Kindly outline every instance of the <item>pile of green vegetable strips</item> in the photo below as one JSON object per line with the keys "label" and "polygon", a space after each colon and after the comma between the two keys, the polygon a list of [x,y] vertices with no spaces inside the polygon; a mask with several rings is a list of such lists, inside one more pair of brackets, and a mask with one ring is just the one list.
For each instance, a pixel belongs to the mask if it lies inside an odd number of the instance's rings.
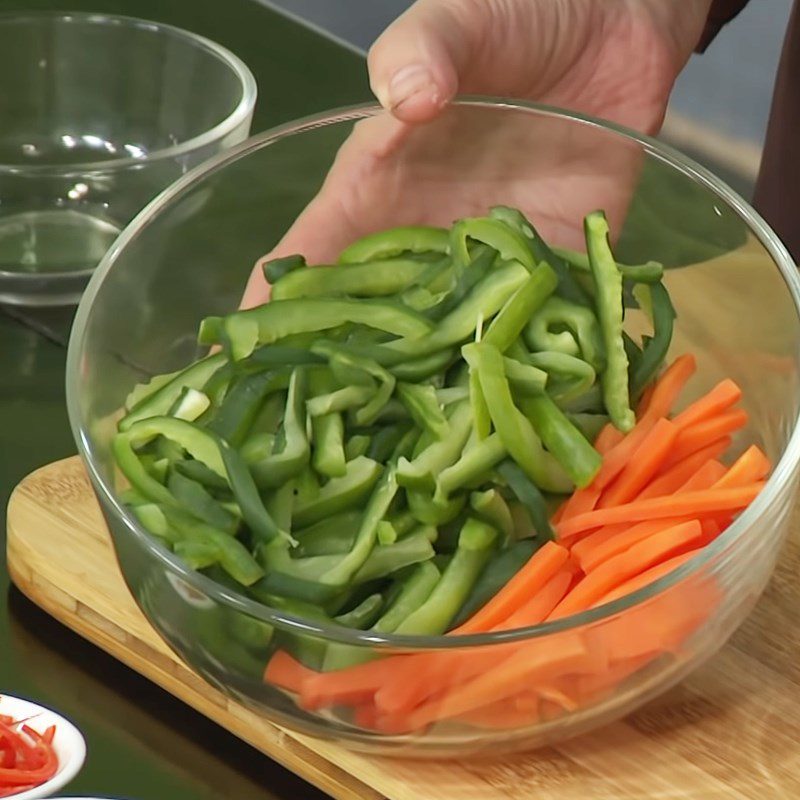
{"label": "pile of green vegetable strips", "polygon": [[[662,365],[671,339],[674,315],[657,262],[628,267],[614,262],[603,212],[585,218],[586,254],[550,249],[519,210],[497,206],[487,217],[459,220],[451,229],[404,227],[370,235],[346,248],[336,265],[308,267],[300,256],[271,261],[264,269],[273,291],[270,304],[202,322],[200,343],[222,348],[178,373],[156,378],[132,392],[113,444],[117,464],[129,483],[124,499],[143,526],[192,566],[277,609],[379,633],[437,635],[460,623],[489,600],[551,534],[550,511],[576,487],[590,483],[602,460],[590,442],[609,419],[624,432],[635,423],[631,406]],[[638,345],[622,331],[625,306],[638,306],[652,317],[654,334]],[[312,666],[332,669],[348,662],[341,648],[316,649]]]}

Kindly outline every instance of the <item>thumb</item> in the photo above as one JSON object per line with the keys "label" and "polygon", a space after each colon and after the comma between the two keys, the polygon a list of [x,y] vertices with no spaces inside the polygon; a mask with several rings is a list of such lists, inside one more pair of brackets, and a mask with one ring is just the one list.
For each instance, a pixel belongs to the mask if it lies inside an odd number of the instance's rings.
{"label": "thumb", "polygon": [[426,122],[436,117],[458,91],[460,77],[468,61],[475,35],[480,32],[480,20],[476,18],[478,5],[465,4],[463,9],[441,0],[418,0],[411,8],[386,29],[370,50],[368,60],[371,87],[382,106],[393,113],[396,118],[408,123]]}

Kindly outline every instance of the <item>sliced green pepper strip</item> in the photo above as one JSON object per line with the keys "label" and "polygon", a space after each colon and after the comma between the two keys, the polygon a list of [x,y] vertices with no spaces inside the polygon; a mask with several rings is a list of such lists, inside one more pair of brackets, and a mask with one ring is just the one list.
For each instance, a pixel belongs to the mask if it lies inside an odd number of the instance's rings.
{"label": "sliced green pepper strip", "polygon": [[[550,297],[532,318],[525,329],[525,339],[533,351],[553,351],[575,356],[581,355],[597,372],[604,368],[603,341],[601,331],[593,312],[589,309],[558,297]],[[561,331],[551,332],[552,327],[559,327]]]}
{"label": "sliced green pepper strip", "polygon": [[256,464],[268,458],[272,455],[275,445],[276,435],[269,433],[258,433],[250,436],[240,449],[240,453],[248,465]]}
{"label": "sliced green pepper strip", "polygon": [[371,490],[383,470],[381,465],[371,459],[361,456],[347,463],[346,475],[332,479],[319,489],[315,497],[306,500],[299,495],[294,510],[293,522],[299,527],[305,527],[327,517],[356,506]]}
{"label": "sliced green pepper strip", "polygon": [[[311,416],[312,442],[312,464],[315,470],[322,475],[329,477],[340,477],[345,474],[344,422],[340,413],[333,412],[325,415]],[[312,371],[309,376],[309,384],[310,394],[314,396],[330,392],[334,387],[332,376],[325,371]]]}
{"label": "sliced green pepper strip", "polygon": [[204,569],[218,563],[221,558],[221,549],[215,544],[210,542],[192,541],[185,540],[176,542],[172,550],[192,569],[197,570]]}
{"label": "sliced green pepper strip", "polygon": [[256,374],[243,377],[230,388],[222,403],[208,422],[207,427],[234,447],[239,447],[244,441],[254,424],[267,396],[272,392],[284,388],[286,377],[282,372],[265,371]]}
{"label": "sliced green pepper strip", "polygon": [[515,405],[508,380],[505,375],[503,357],[495,347],[481,343],[473,343],[462,347],[463,356],[477,372],[495,430],[511,456],[534,482],[545,490],[559,492],[570,491],[572,484],[560,465],[551,457],[547,458],[540,441],[531,424],[522,412]]}
{"label": "sliced green pepper strip", "polygon": [[477,519],[469,518],[461,529],[457,549],[439,581],[424,604],[403,620],[395,630],[395,634],[438,635],[447,630],[452,620],[465,602],[481,572],[491,556],[497,533],[493,527]]}
{"label": "sliced green pepper strip", "polygon": [[428,560],[434,556],[435,552],[428,537],[425,532],[412,533],[392,544],[375,546],[362,566],[355,574],[352,579],[353,583],[358,584],[385,577],[406,567]]}
{"label": "sliced green pepper strip", "polygon": [[531,272],[535,267],[536,262],[525,240],[517,230],[501,221],[485,217],[468,218],[457,221],[452,227],[450,235],[450,249],[456,266],[461,269],[466,268],[471,260],[468,244],[469,239],[485,244],[497,251],[503,260],[517,262]]}
{"label": "sliced green pepper strip", "polygon": [[469,436],[472,426],[472,414],[469,404],[461,403],[456,406],[449,419],[450,433],[446,440],[436,441],[427,447],[411,461],[401,457],[398,463],[397,479],[401,486],[419,489],[433,488],[435,484],[435,476],[458,459]]}
{"label": "sliced green pepper strip", "polygon": [[504,357],[503,361],[505,373],[514,391],[523,395],[538,395],[545,392],[547,386],[548,376],[546,372],[529,364],[520,362],[512,358]]}
{"label": "sliced green pepper strip", "polygon": [[324,359],[320,356],[301,347],[279,344],[271,344],[256,349],[244,363],[234,366],[255,369],[267,367],[272,368],[289,367],[284,373],[287,377],[287,387],[288,385],[288,377],[291,373],[291,369],[297,366],[319,364],[324,363]]}
{"label": "sliced green pepper strip", "polygon": [[610,420],[606,414],[592,414],[579,412],[566,414],[570,420],[583,434],[589,442],[594,442],[600,432]]}
{"label": "sliced green pepper strip", "polygon": [[170,416],[192,422],[203,416],[210,406],[211,402],[207,395],[200,391],[189,387],[184,387],[179,396],[168,412],[168,416]]}
{"label": "sliced green pepper strip", "polygon": [[415,384],[402,382],[397,384],[397,394],[412,418],[420,428],[427,430],[437,439],[443,439],[449,434],[449,426],[446,418],[439,404],[436,391],[431,384]]}
{"label": "sliced green pepper strip", "polygon": [[[400,583],[396,597],[390,602],[388,608],[370,629],[378,633],[383,634],[392,633],[400,624],[426,601],[441,577],[441,573],[430,560],[416,566],[409,576]],[[326,671],[336,670],[372,660],[376,657],[375,652],[366,647],[359,647],[330,642],[327,646],[322,669]]]}
{"label": "sliced green pepper strip", "polygon": [[436,480],[436,489],[433,500],[437,503],[445,503],[453,492],[466,486],[470,486],[474,481],[485,477],[493,467],[507,456],[508,450],[498,434],[494,433],[485,439],[479,440],[470,446],[466,447],[458,461],[440,472]]}
{"label": "sliced green pepper strip", "polygon": [[416,520],[426,525],[437,526],[444,525],[456,519],[466,504],[466,496],[458,495],[452,497],[444,503],[435,502],[433,496],[422,491],[407,489],[406,494],[408,505]]}
{"label": "sliced green pepper strip", "polygon": [[464,623],[495,596],[531,558],[538,548],[538,544],[531,540],[523,540],[512,544],[509,548],[494,555],[481,573],[464,603],[450,625],[451,629]]}
{"label": "sliced green pepper strip", "polygon": [[451,347],[431,354],[422,358],[404,362],[390,367],[392,374],[399,380],[410,382],[422,381],[445,370],[454,360],[454,351]]}
{"label": "sliced green pepper strip", "polygon": [[558,286],[558,276],[548,264],[542,263],[534,269],[524,284],[511,296],[492,321],[481,340],[498,348],[501,352],[505,352],[517,339],[528,324],[533,314],[542,307]]}
{"label": "sliced green pepper strip", "polygon": [[281,531],[268,514],[261,501],[255,484],[241,456],[223,440],[193,423],[167,417],[153,417],[136,422],[127,432],[117,434],[111,444],[118,466],[134,488],[152,500],[175,509],[180,505],[171,492],[147,474],[133,448],[148,441],[157,436],[162,436],[177,443],[196,459],[204,464],[228,483],[241,510],[243,518],[255,536],[266,542],[279,535],[288,538],[288,533]]}
{"label": "sliced green pepper strip", "polygon": [[384,606],[384,600],[381,594],[377,593],[368,596],[349,612],[334,617],[335,622],[344,627],[352,629],[365,630],[371,625],[376,622]]}
{"label": "sliced green pepper strip", "polygon": [[394,544],[398,538],[398,534],[392,523],[388,520],[383,520],[378,523],[376,534],[378,545],[387,546]]}
{"label": "sliced green pepper strip", "polygon": [[604,213],[598,211],[588,215],[584,222],[589,259],[596,288],[597,307],[606,355],[606,366],[601,379],[603,398],[610,417],[614,425],[623,432],[629,431],[635,423],[635,416],[630,406],[628,375],[628,361],[625,351],[622,336],[623,325],[622,276],[614,260],[608,239],[609,227]]}
{"label": "sliced green pepper strip", "polygon": [[519,232],[523,237],[536,263],[547,262],[556,272],[559,279],[559,292],[568,300],[583,305],[589,304],[586,294],[570,272],[568,263],[551,249],[532,224],[519,210],[504,206],[498,206],[490,209],[490,216],[504,222]]}
{"label": "sliced green pepper strip", "polygon": [[139,390],[138,395],[139,399],[117,426],[120,431],[127,431],[135,423],[146,418],[166,415],[186,387],[201,390],[209,379],[227,360],[225,354],[219,353],[203,359],[174,374],[168,382],[153,381],[148,385],[155,390],[142,395],[143,390]]}
{"label": "sliced green pepper strip", "polygon": [[541,542],[554,539],[555,535],[550,522],[548,508],[540,490],[514,461],[506,460],[499,465],[498,471],[517,498],[527,511],[536,533],[536,539]]}
{"label": "sliced green pepper strip", "polygon": [[481,245],[474,250],[472,259],[468,266],[460,271],[451,290],[447,292],[441,301],[426,312],[426,316],[433,320],[441,320],[457,308],[472,289],[492,268],[497,259],[497,253],[494,249]]}
{"label": "sliced green pepper strip", "polygon": [[310,526],[294,532],[298,545],[294,552],[299,557],[323,555],[340,555],[349,551],[352,547],[361,519],[363,511],[350,510],[322,519]]}
{"label": "sliced green pepper strip", "polygon": [[272,518],[281,529],[288,532],[292,532],[292,515],[295,499],[295,481],[289,480],[269,494],[264,500],[265,507]]}
{"label": "sliced green pepper strip", "polygon": [[[405,338],[389,342],[381,347],[389,358],[416,356],[422,356],[454,345],[469,339],[474,334],[479,317],[486,321],[496,314],[507,300],[528,278],[528,271],[517,262],[492,269],[483,279],[476,284],[470,293],[458,307],[440,321],[436,328],[428,334],[414,338]],[[380,363],[387,363],[379,357]]]}
{"label": "sliced green pepper strip", "polygon": [[307,413],[312,418],[355,408],[361,408],[375,396],[377,390],[373,387],[361,386],[348,386],[327,394],[314,397],[307,401]]}
{"label": "sliced green pepper strip", "polygon": [[547,394],[538,396],[525,398],[520,401],[520,406],[523,412],[528,418],[547,449],[558,461],[578,488],[587,486],[597,474],[602,463],[602,457]]}
{"label": "sliced green pepper strip", "polygon": [[[662,263],[654,261],[649,261],[639,265],[628,265],[617,262],[617,265],[624,279],[637,283],[657,283],[663,278],[664,270]],[[590,260],[586,254],[564,248],[554,247],[555,252],[572,266],[584,272],[591,272]]]}
{"label": "sliced green pepper strip", "polygon": [[372,437],[361,434],[355,434],[348,439],[344,447],[345,461],[349,461],[359,456],[367,455],[372,443]]}
{"label": "sliced green pepper strip", "polygon": [[238,361],[247,357],[260,345],[271,343],[290,335],[332,329],[347,323],[360,324],[404,337],[421,337],[431,329],[431,324],[424,317],[401,305],[385,302],[337,298],[304,298],[270,302],[252,309],[236,312],[224,318],[222,339],[212,343],[229,345],[233,360]]}
{"label": "sliced green pepper strip", "polygon": [[362,568],[372,552],[376,542],[378,524],[385,516],[398,490],[394,467],[388,467],[374,489],[366,508],[362,521],[351,550],[339,560],[335,567],[325,573],[321,578],[322,583],[339,586],[345,585],[352,580],[354,575]]}
{"label": "sliced green pepper strip", "polygon": [[379,633],[393,633],[402,622],[423,605],[439,581],[441,574],[431,561],[420,563],[409,576],[403,582],[402,588],[392,604],[371,629]]}
{"label": "sliced green pepper strip", "polygon": [[645,346],[639,363],[635,365],[631,381],[631,390],[633,397],[638,398],[655,376],[665,360],[672,340],[674,324],[676,314],[668,293],[662,283],[656,283],[648,287],[654,333]]}
{"label": "sliced green pepper strip", "polygon": [[174,470],[187,477],[218,493],[223,492],[228,492],[230,488],[227,480],[209,468],[201,461],[181,459],[172,463]]}
{"label": "sliced green pepper strip", "polygon": [[263,570],[242,544],[237,539],[198,520],[193,516],[178,508],[164,506],[162,510],[169,526],[176,531],[182,541],[210,543],[219,549],[219,563],[226,573],[239,583],[248,587],[263,577]]}
{"label": "sliced green pepper strip", "polygon": [[387,462],[391,457],[395,449],[406,434],[413,430],[413,425],[409,422],[402,421],[380,427],[369,439],[369,444],[365,454],[370,458],[381,463]]}
{"label": "sliced green pepper strip", "polygon": [[342,296],[373,297],[393,295],[408,288],[429,269],[429,265],[417,260],[397,258],[380,261],[334,266],[314,266],[292,271],[272,286],[271,301],[304,297],[327,296]]}
{"label": "sliced green pepper strip", "polygon": [[475,433],[478,439],[483,440],[489,436],[491,429],[491,419],[486,401],[477,371],[470,366],[468,387],[469,391],[469,398],[473,416],[473,421]]}
{"label": "sliced green pepper strip", "polygon": [[449,245],[449,233],[446,229],[429,226],[405,226],[370,234],[349,245],[339,255],[338,264],[363,263],[398,256],[406,252],[419,253],[436,253],[447,254]]}
{"label": "sliced green pepper strip", "polygon": [[284,277],[294,271],[306,268],[306,260],[303,255],[295,254],[283,257],[273,258],[263,263],[262,268],[265,278],[268,283],[274,286]]}
{"label": "sliced green pepper strip", "polygon": [[568,402],[588,391],[594,385],[596,378],[596,373],[593,367],[585,361],[576,357],[556,352],[545,351],[530,354],[527,361],[533,366],[544,371],[547,375],[547,381],[546,390],[558,403]]}
{"label": "sliced green pepper strip", "polygon": [[299,367],[294,370],[290,381],[283,427],[285,443],[281,451],[250,465],[250,469],[257,486],[262,489],[277,487],[298,474],[309,463],[310,448],[306,432],[306,407],[307,377],[306,368]]}
{"label": "sliced green pepper strip", "polygon": [[477,516],[491,525],[503,535],[505,542],[513,537],[515,532],[514,523],[508,504],[497,489],[493,488],[480,492],[471,492],[470,497],[470,506]]}
{"label": "sliced green pepper strip", "polygon": [[235,533],[239,526],[240,519],[226,509],[206,490],[202,484],[183,475],[179,472],[173,470],[169,476],[167,483],[167,488],[181,505],[191,510],[194,515],[211,526],[231,535]]}

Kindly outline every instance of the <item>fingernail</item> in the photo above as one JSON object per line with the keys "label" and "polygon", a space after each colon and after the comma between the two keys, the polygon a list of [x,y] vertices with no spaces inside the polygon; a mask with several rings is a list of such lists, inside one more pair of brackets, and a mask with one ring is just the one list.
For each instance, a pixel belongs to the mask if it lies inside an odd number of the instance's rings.
{"label": "fingernail", "polygon": [[386,98],[380,98],[383,105],[391,109],[395,109],[414,96],[422,92],[429,91],[432,95],[437,93],[437,87],[429,70],[421,65],[410,65],[402,68],[393,75],[388,88],[388,94]]}

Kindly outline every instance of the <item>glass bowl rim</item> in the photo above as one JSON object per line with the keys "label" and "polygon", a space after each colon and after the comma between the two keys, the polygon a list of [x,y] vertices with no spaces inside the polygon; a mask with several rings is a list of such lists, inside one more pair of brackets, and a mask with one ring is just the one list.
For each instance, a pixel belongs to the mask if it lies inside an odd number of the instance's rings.
{"label": "glass bowl rim", "polygon": [[[794,423],[789,440],[760,494],[720,536],[691,559],[653,583],[609,603],[562,619],[507,631],[477,634],[436,636],[381,634],[324,624],[283,612],[229,590],[188,566],[144,530],[132,514],[128,512],[98,471],[82,429],[78,389],[81,348],[94,299],[121,252],[169,205],[206,178],[231,163],[287,137],[334,124],[357,121],[384,112],[377,103],[362,103],[309,115],[266,130],[196,167],[157,196],[129,223],[100,262],[79,305],[69,341],[66,376],[67,407],[72,432],[96,492],[136,539],[159,561],[197,591],[222,604],[280,628],[346,644],[370,647],[385,651],[412,652],[486,646],[538,639],[612,618],[659,595],[682,580],[695,573],[734,544],[747,532],[789,483],[800,460],[800,413]],[[666,163],[719,197],[741,217],[769,254],[781,274],[800,318],[800,275],[786,247],[758,213],[728,185],[699,164],[663,142],[617,124],[561,108],[515,99],[469,95],[453,102],[457,107],[516,110],[585,125],[639,144],[647,154]]]}
{"label": "glass bowl rim", "polygon": [[237,78],[242,94],[234,110],[209,129],[176,144],[154,150],[142,158],[127,157],[56,165],[42,164],[20,165],[0,164],[0,174],[34,175],[49,174],[67,178],[74,176],[89,176],[93,173],[106,173],[113,170],[140,169],[155,162],[172,159],[197,150],[223,137],[243,123],[253,111],[257,97],[257,84],[254,76],[245,62],[231,51],[211,39],[173,25],[132,16],[98,12],[40,10],[40,11],[6,12],[0,13],[0,25],[22,24],[45,20],[68,24],[118,26],[132,29],[147,30],[179,40],[214,57],[225,65]]}

